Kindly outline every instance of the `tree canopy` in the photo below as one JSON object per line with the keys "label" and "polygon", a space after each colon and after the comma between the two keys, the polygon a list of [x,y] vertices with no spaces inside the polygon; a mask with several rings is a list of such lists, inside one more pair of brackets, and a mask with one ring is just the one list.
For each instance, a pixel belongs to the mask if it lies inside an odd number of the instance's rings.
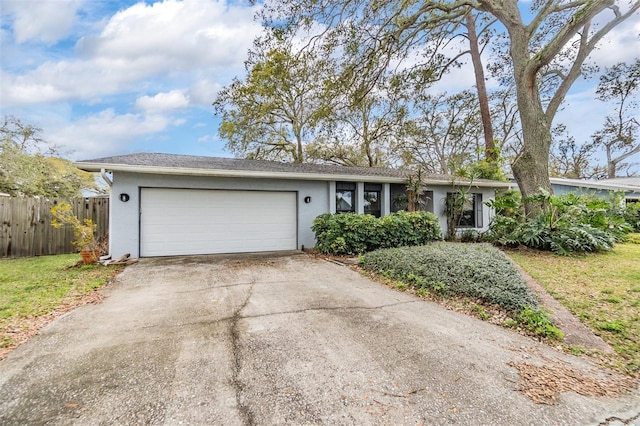
{"label": "tree canopy", "polygon": [[15,117],[5,117],[0,132],[0,191],[12,195],[39,196],[59,198],[69,198],[82,195],[83,190],[98,191],[92,174],[78,169],[68,160],[54,156],[56,149],[45,141],[41,136],[42,130],[36,126],[25,124],[19,119]]}
{"label": "tree canopy", "polygon": [[[297,152],[292,161],[304,161],[304,135],[314,135],[311,161],[336,161],[336,154],[343,163],[356,163],[346,157],[368,158],[368,165],[382,164],[376,158],[394,161],[388,153],[397,154],[397,143],[406,145],[418,129],[427,129],[429,103],[445,95],[433,93],[423,97],[424,90],[461,62],[460,57],[470,52],[474,68],[480,118],[468,116],[465,126],[475,122],[473,129],[484,141],[486,158],[493,155],[494,146],[512,151],[511,168],[525,199],[543,190],[551,192],[549,177],[554,120],[570,89],[579,77],[591,74],[597,67],[589,62],[589,57],[604,36],[640,9],[640,0],[617,2],[610,0],[546,0],[527,3],[514,0],[445,0],[400,2],[396,0],[337,0],[329,2],[317,0],[272,0],[266,2],[261,17],[270,30],[282,39],[298,40],[295,58],[307,58],[303,74],[304,96],[310,95],[316,102],[303,102],[313,113],[303,120],[307,132],[290,131],[288,141],[276,146],[290,146]],[[239,87],[252,87],[251,91],[270,86],[271,74],[254,79],[256,62],[249,61],[247,82],[235,81],[218,99],[235,101],[226,104],[220,133],[228,139],[230,148],[242,147],[234,153],[268,152],[271,140],[265,140],[262,122],[243,121],[241,111],[251,111],[254,117],[262,115],[264,102],[249,102],[250,108],[243,109],[243,96],[228,96]],[[382,118],[387,99],[394,105],[394,130],[378,138],[373,150],[363,130],[374,119]],[[502,93],[487,94],[482,84],[485,70],[498,78],[504,89]],[[243,130],[247,136],[254,131],[259,134],[247,140],[268,142],[255,149],[238,141]],[[488,46],[493,49],[492,62],[484,66],[479,53]],[[345,144],[344,130],[350,127],[358,142]],[[292,115],[283,114],[290,129],[296,128]],[[413,145],[415,155],[411,160],[428,155]],[[295,76],[279,73],[279,77],[299,81]],[[537,208],[539,204],[526,204],[527,212]],[[283,90],[265,99],[280,99]],[[560,152],[570,152],[572,146],[565,144]],[[467,44],[455,42],[461,37],[467,38]],[[576,152],[578,163],[585,160]],[[388,85],[399,80],[406,84]],[[330,90],[339,86],[340,94]]]}
{"label": "tree canopy", "polygon": [[640,58],[631,64],[619,63],[609,69],[602,75],[596,92],[599,100],[606,101],[614,100],[615,108],[613,113],[606,116],[603,127],[592,136],[594,145],[604,148],[607,160],[607,178],[615,178],[619,170],[632,165],[626,162],[632,155],[640,153],[640,141],[638,137],[640,130],[640,121],[637,97],[640,92]]}
{"label": "tree canopy", "polygon": [[323,81],[316,76],[329,66],[328,62],[317,58],[312,52],[295,52],[290,42],[277,37],[273,38],[258,39],[246,65],[247,75],[244,81],[237,78],[219,93],[214,105],[222,120],[219,130],[221,136],[227,140],[227,147],[232,153],[250,158],[286,161],[301,163],[305,161],[305,145],[314,138],[316,124],[326,112]]}

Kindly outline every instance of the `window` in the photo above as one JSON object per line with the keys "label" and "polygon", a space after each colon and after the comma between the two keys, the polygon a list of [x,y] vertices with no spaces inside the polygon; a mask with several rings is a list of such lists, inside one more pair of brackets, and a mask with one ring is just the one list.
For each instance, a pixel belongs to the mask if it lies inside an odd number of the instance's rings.
{"label": "window", "polygon": [[[390,184],[391,200],[391,212],[397,212],[403,210],[408,212],[409,206],[407,192],[407,186],[403,184]],[[415,209],[421,211],[434,212],[433,197],[433,191],[423,191]]]}
{"label": "window", "polygon": [[[458,227],[469,228],[483,228],[483,217],[482,194],[477,193],[475,194],[470,194],[465,201],[464,207],[461,215],[458,221]],[[447,197],[452,197],[454,194],[448,192]]]}
{"label": "window", "polygon": [[336,182],[336,213],[355,212],[356,188],[356,184],[353,182]]}
{"label": "window", "polygon": [[365,183],[364,188],[364,213],[373,215],[376,217],[381,217],[381,206],[380,197],[382,188],[382,184],[375,184]]}

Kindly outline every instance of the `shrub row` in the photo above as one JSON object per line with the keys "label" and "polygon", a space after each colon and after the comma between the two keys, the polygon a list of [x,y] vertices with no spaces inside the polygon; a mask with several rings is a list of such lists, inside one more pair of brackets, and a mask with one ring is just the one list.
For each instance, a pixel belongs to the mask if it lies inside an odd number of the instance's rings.
{"label": "shrub row", "polygon": [[616,242],[622,241],[633,228],[625,219],[621,199],[614,195],[608,200],[589,195],[570,194],[559,196],[553,196],[544,191],[528,201],[539,202],[547,207],[539,215],[525,218],[522,212],[522,203],[517,193],[508,193],[496,198],[491,204],[496,210],[497,214],[490,224],[489,232],[482,238],[499,245],[508,246],[523,245],[532,248],[549,251],[564,255],[579,253],[605,251],[611,249]]}
{"label": "shrub row", "polygon": [[419,290],[425,289],[448,296],[461,295],[479,299],[490,304],[496,304],[510,312],[521,313],[526,307],[537,309],[538,303],[514,265],[508,260],[504,254],[490,244],[465,244],[440,242],[423,246],[378,250],[364,255],[360,261],[363,268],[403,282]]}
{"label": "shrub row", "polygon": [[442,239],[442,235],[439,220],[432,212],[407,212],[401,211],[378,218],[371,215],[363,215],[351,213],[337,214],[324,214],[317,217],[314,221],[312,228],[316,238],[316,249],[325,254],[358,254],[382,248],[422,245],[429,242]]}

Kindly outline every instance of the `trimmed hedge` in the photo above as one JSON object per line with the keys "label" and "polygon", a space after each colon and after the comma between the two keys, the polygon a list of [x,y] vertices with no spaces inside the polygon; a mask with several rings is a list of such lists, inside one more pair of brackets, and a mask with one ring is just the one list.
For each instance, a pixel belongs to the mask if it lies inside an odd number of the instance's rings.
{"label": "trimmed hedge", "polygon": [[490,244],[468,244],[440,242],[424,246],[380,250],[365,254],[360,261],[363,268],[403,282],[419,290],[425,289],[448,296],[461,295],[479,299],[491,304],[496,304],[511,312],[522,313],[526,307],[538,309],[538,302],[515,267],[504,254]]}
{"label": "trimmed hedge", "polygon": [[442,239],[442,235],[439,220],[432,212],[407,212],[401,211],[378,218],[371,215],[363,215],[351,213],[335,214],[324,214],[317,217],[314,221],[312,228],[316,238],[316,249],[325,254],[358,254],[382,248],[422,245],[434,241]]}

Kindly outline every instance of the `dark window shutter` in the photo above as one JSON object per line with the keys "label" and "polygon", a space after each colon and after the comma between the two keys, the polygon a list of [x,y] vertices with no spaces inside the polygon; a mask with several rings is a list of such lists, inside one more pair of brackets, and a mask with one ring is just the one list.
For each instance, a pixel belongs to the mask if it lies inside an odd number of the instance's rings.
{"label": "dark window shutter", "polygon": [[476,193],[478,194],[474,194],[475,220],[475,227],[478,228],[482,228],[483,226],[483,209],[482,194],[480,193]]}

